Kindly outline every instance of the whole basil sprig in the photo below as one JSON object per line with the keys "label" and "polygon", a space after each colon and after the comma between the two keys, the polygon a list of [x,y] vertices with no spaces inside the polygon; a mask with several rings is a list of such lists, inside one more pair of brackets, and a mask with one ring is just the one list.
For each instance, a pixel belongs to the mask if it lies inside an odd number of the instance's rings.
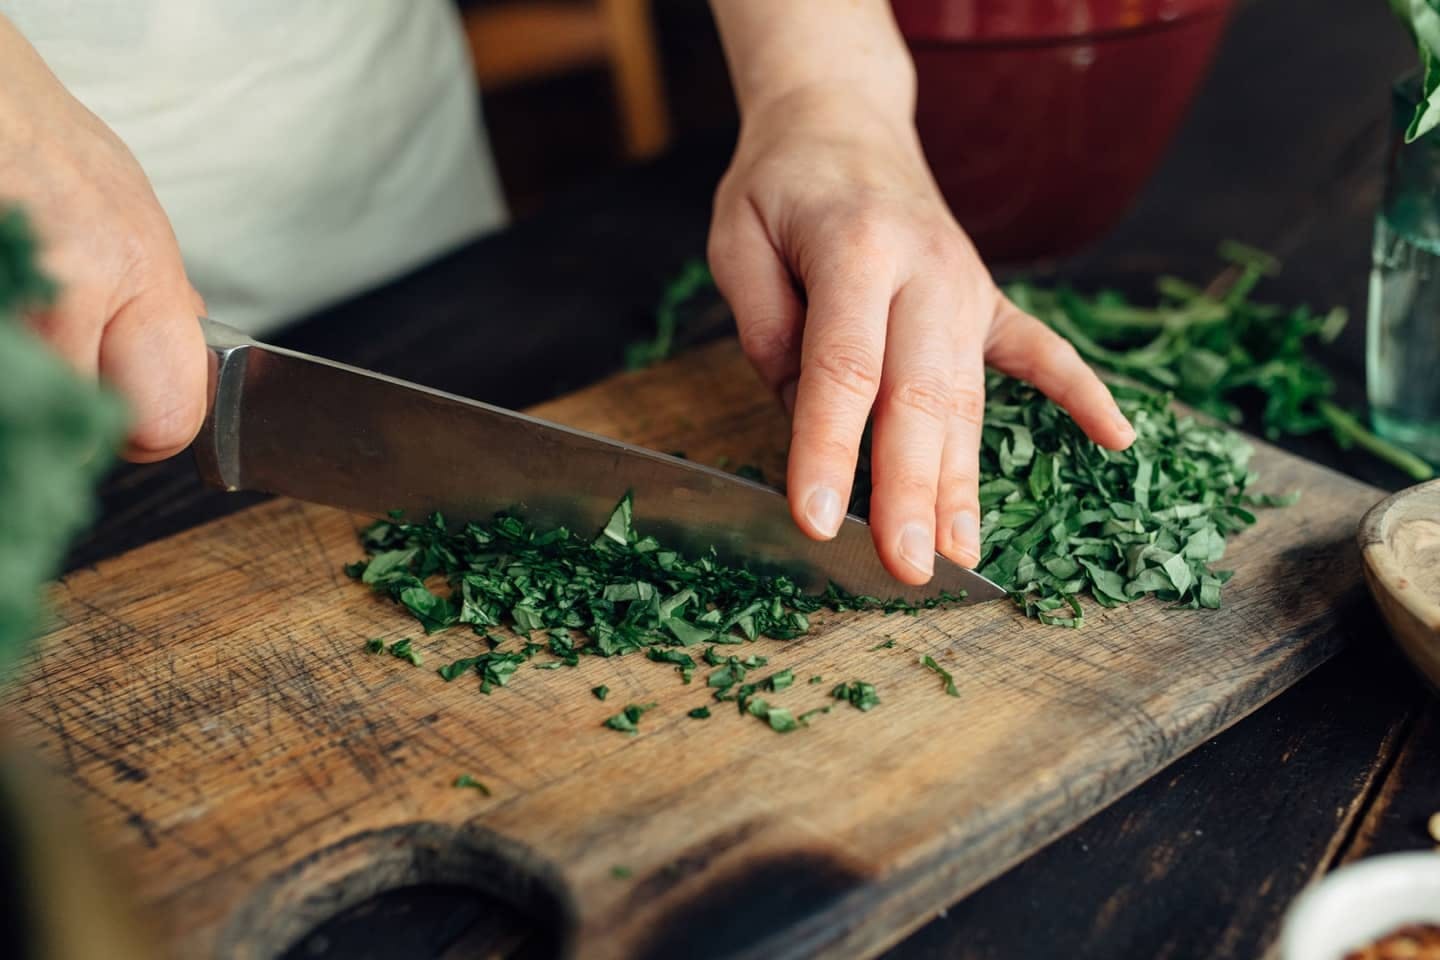
{"label": "whole basil sprig", "polygon": [[1261,429],[1268,439],[1327,430],[1341,448],[1359,446],[1419,481],[1434,476],[1434,469],[1420,458],[1372,433],[1359,418],[1334,402],[1335,381],[1325,366],[1310,353],[1312,344],[1333,342],[1347,323],[1346,311],[1338,307],[1320,314],[1304,306],[1285,308],[1253,300],[1252,293],[1262,279],[1277,272],[1280,264],[1270,254],[1231,241],[1221,245],[1220,256],[1235,266],[1224,290],[1203,291],[1173,276],[1156,280],[1157,304],[1139,307],[1113,291],[1085,297],[1069,288],[1047,289],[1020,282],[1006,288],[1011,300],[1067,338],[1088,361],[1139,385],[1174,395],[1182,402],[1226,422],[1239,425],[1244,421],[1238,402],[1249,395],[1260,402]]}

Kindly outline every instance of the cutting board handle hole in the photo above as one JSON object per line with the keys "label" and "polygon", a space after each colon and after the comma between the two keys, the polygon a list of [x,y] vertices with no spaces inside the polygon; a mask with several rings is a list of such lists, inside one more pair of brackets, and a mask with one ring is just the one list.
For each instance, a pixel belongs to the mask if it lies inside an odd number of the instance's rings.
{"label": "cutting board handle hole", "polygon": [[[506,943],[530,960],[569,955],[578,912],[558,870],[522,846],[479,826],[414,823],[355,834],[299,859],[261,884],[232,916],[218,940],[216,956],[228,960],[298,960],[355,955],[350,943],[374,943],[379,929],[392,931],[395,944],[420,944],[437,938],[434,913],[449,904],[448,922],[456,923],[455,936],[468,945],[471,939]],[[470,924],[455,920],[456,915],[472,917]]]}

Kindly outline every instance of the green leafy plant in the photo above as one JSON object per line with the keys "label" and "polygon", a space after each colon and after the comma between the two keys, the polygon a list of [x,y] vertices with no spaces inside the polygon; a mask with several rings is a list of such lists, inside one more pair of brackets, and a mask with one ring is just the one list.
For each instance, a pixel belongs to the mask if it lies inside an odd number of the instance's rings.
{"label": "green leafy plant", "polygon": [[1224,291],[1205,292],[1173,276],[1156,279],[1156,304],[1138,307],[1113,290],[1086,297],[1066,287],[1050,290],[1019,282],[1006,289],[1012,300],[1059,332],[1091,363],[1158,392],[1170,394],[1200,411],[1237,426],[1244,422],[1240,403],[1252,397],[1260,408],[1260,428],[1269,439],[1327,430],[1342,449],[1357,445],[1420,481],[1433,475],[1433,468],[1416,456],[1374,435],[1357,416],[1334,403],[1335,380],[1310,351],[1312,344],[1333,342],[1348,321],[1344,309],[1315,313],[1305,306],[1285,308],[1252,300],[1253,291],[1263,278],[1279,271],[1279,264],[1271,255],[1234,242],[1221,245],[1221,257],[1238,268]]}
{"label": "green leafy plant", "polygon": [[1406,142],[1411,143],[1428,133],[1440,124],[1440,96],[1436,95],[1440,87],[1440,0],[1390,0],[1391,9],[1407,24],[1416,43],[1421,62],[1422,74],[1420,98],[1405,135]]}
{"label": "green leafy plant", "polygon": [[652,339],[635,341],[627,345],[625,353],[626,368],[632,370],[645,368],[668,357],[674,348],[676,334],[679,328],[682,308],[699,294],[714,289],[713,278],[705,262],[701,260],[691,260],[686,262],[678,275],[666,285],[655,311],[656,331]]}
{"label": "green leafy plant", "polygon": [[111,453],[122,435],[125,421],[120,402],[108,392],[79,378],[32,333],[22,318],[27,311],[44,308],[55,296],[55,287],[40,270],[34,235],[19,210],[0,210],[0,677],[12,668],[39,624],[42,585],[58,569],[70,539],[91,520],[94,510],[93,486],[111,461]]}

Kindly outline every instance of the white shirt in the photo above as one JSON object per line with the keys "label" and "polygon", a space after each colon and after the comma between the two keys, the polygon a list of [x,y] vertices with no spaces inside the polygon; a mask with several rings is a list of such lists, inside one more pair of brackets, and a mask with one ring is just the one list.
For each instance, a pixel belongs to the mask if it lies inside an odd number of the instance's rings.
{"label": "white shirt", "polygon": [[0,7],[74,95],[116,131],[140,161],[175,229],[190,277],[214,319],[258,333],[392,277],[504,222],[505,213],[453,0],[0,0]]}

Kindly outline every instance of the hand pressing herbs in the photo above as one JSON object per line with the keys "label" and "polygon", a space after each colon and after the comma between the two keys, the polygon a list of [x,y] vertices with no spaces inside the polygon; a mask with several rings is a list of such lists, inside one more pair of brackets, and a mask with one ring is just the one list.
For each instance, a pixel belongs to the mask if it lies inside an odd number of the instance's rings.
{"label": "hand pressing herbs", "polygon": [[[1260,280],[1279,271],[1279,262],[1270,255],[1238,243],[1222,243],[1219,255],[1240,270],[1223,291],[1206,292],[1176,277],[1160,276],[1155,284],[1157,302],[1151,306],[1134,305],[1113,291],[1087,298],[1068,288],[1046,289],[1021,281],[1005,288],[1012,301],[1062,334],[1092,364],[1176,397],[1199,410],[1238,426],[1244,421],[1238,403],[1248,395],[1262,400],[1260,428],[1268,439],[1327,430],[1342,449],[1358,446],[1418,481],[1434,476],[1433,466],[1366,429],[1363,417],[1333,402],[1334,379],[1309,350],[1314,344],[1333,342],[1348,321],[1342,308],[1317,314],[1306,307],[1284,308],[1250,299]],[[1440,105],[1432,105],[1440,79],[1440,18],[1429,0],[1392,0],[1397,10],[1416,30],[1426,64],[1426,99],[1418,109],[1413,137],[1440,121]],[[657,340],[632,346],[632,354],[645,349],[645,365],[668,355],[673,344],[678,306],[707,290],[699,265],[692,263],[668,286],[657,313]],[[868,514],[869,436],[864,438],[850,511]]]}

